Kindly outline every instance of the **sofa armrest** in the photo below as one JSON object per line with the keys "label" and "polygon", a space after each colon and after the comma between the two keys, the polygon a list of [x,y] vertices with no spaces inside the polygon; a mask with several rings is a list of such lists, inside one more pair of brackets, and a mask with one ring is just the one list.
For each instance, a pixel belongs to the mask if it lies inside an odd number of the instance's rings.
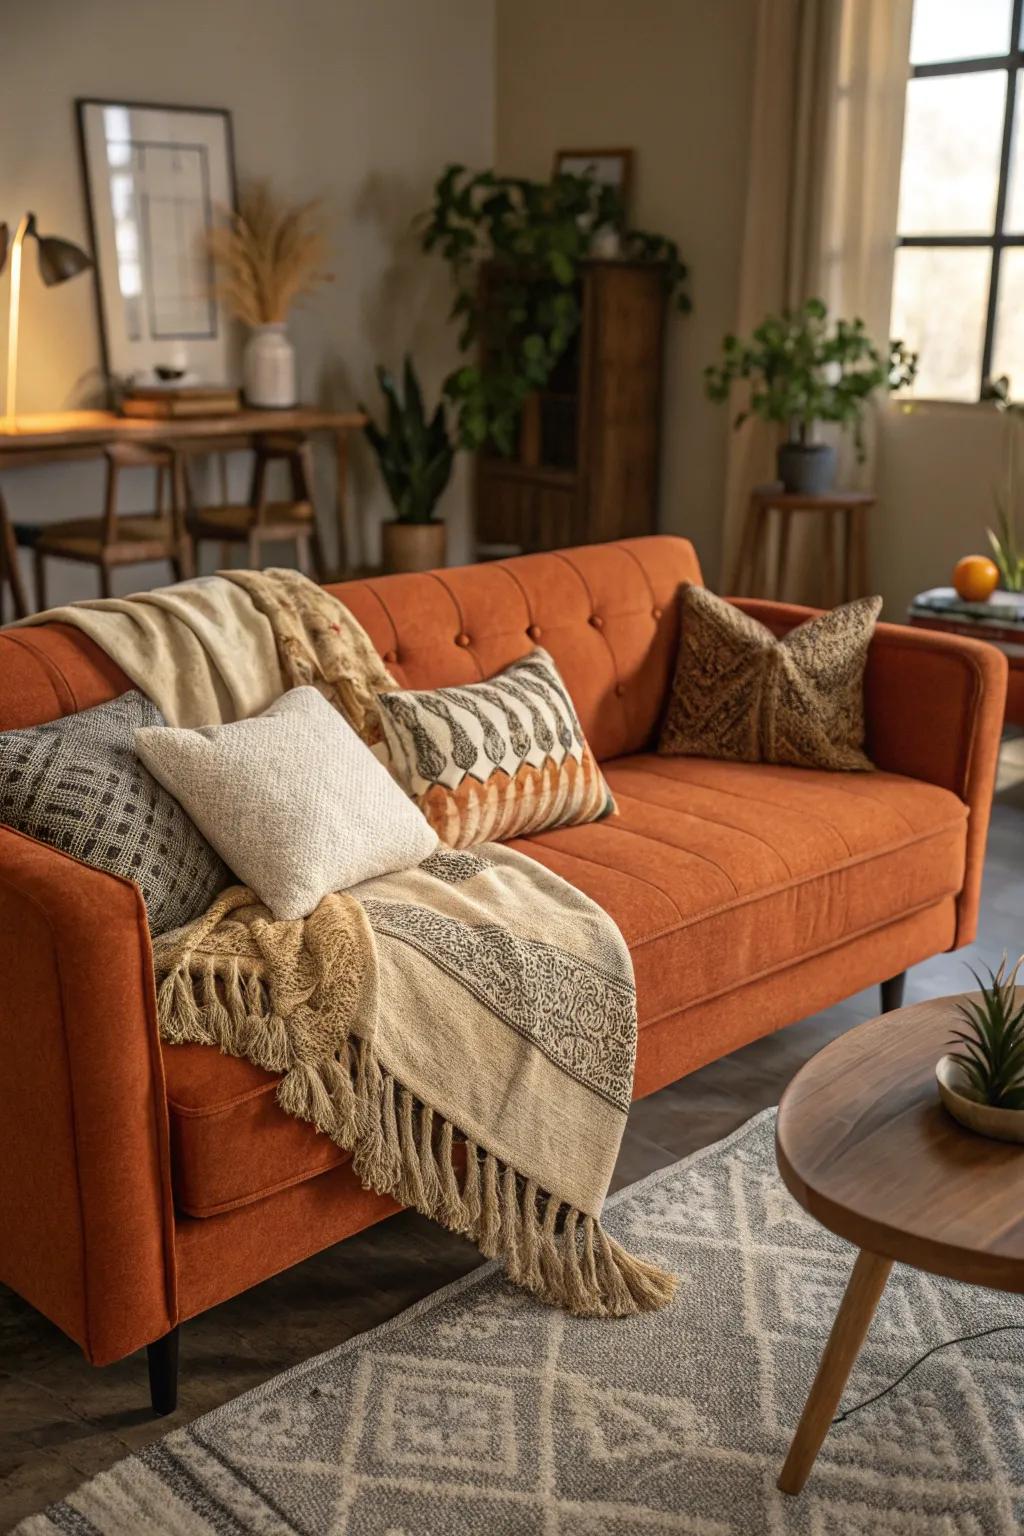
{"label": "sofa armrest", "polygon": [[[871,644],[865,676],[865,704],[868,754],[879,768],[935,784],[954,792],[969,809],[965,874],[957,905],[956,947],[971,941],[975,934],[986,840],[1004,715],[1008,668],[1005,656],[995,647],[981,641],[903,625],[879,624]],[[813,616],[818,610],[761,600],[733,599],[737,606],[779,634]]]}
{"label": "sofa armrest", "polygon": [[0,1278],[76,1340],[92,1363],[105,1364],[162,1335],[174,1324],[176,1310],[167,1118],[148,928],[141,894],[133,884],[98,871],[7,827],[0,826]]}

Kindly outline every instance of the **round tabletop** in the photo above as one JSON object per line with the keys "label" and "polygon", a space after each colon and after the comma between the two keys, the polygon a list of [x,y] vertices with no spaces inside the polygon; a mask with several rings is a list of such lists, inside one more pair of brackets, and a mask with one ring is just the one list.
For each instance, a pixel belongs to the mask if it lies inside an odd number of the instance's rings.
{"label": "round tabletop", "polygon": [[934,1065],[948,1049],[959,997],[946,997],[902,1009],[857,1026],[827,1046],[801,1069],[783,1095],[778,1114],[776,1146],[780,1173],[794,1198],[825,1227],[869,1252],[960,1280],[1024,1294],[1024,1148],[978,1136],[955,1122],[939,1101]]}

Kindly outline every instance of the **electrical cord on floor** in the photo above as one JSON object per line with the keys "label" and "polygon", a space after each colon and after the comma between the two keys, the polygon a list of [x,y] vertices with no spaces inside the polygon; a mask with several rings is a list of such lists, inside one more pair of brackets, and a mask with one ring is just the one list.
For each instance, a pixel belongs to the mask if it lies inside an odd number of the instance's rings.
{"label": "electrical cord on floor", "polygon": [[838,1413],[831,1422],[835,1425],[841,1424],[854,1414],[874,1404],[896,1389],[914,1371],[932,1356],[957,1344],[970,1342],[999,1333],[1011,1331],[1024,1331],[1024,1323],[1009,1323],[994,1326],[977,1332],[955,1337],[934,1346],[916,1360],[895,1380],[891,1384],[872,1396]]}

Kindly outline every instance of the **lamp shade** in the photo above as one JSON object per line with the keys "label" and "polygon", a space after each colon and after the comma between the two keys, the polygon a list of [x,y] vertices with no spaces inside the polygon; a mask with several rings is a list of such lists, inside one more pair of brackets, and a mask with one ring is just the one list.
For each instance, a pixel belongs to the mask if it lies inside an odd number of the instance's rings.
{"label": "lamp shade", "polygon": [[91,259],[76,244],[56,236],[44,236],[38,233],[33,215],[25,232],[34,236],[37,242],[39,271],[45,286],[56,286],[92,266]]}
{"label": "lamp shade", "polygon": [[49,237],[39,236],[38,241],[39,253],[38,257],[40,274],[46,286],[54,286],[91,267],[92,263],[89,257],[76,245],[59,237]]}

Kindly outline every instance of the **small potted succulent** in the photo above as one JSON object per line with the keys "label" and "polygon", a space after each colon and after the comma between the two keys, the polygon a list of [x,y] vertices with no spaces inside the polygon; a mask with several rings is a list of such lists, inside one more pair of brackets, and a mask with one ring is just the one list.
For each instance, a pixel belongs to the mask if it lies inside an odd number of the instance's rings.
{"label": "small potted succulent", "polygon": [[737,381],[747,384],[747,405],[734,420],[737,428],[751,415],[787,427],[789,439],[778,448],[778,476],[787,492],[818,496],[831,489],[836,469],[836,449],[813,438],[818,423],[833,423],[852,428],[858,459],[863,460],[862,418],[869,400],[878,390],[895,391],[910,384],[917,371],[917,354],[895,339],[881,352],[868,336],[863,319],[829,321],[827,306],[819,299],[809,299],[799,310],[768,316],[746,341],[730,334],[723,339],[721,363],[704,368],[705,392],[712,401],[725,402]]}
{"label": "small potted succulent", "polygon": [[429,421],[426,417],[422,392],[410,357],[405,357],[402,394],[389,370],[379,365],[375,373],[388,406],[384,427],[370,419],[363,430],[375,454],[395,512],[395,518],[382,524],[383,565],[388,572],[417,572],[444,565],[446,549],[446,524],[436,516],[437,505],[450,479],[455,452],[448,431],[444,401],[439,403]]}
{"label": "small potted succulent", "polygon": [[1024,1143],[1024,996],[1018,998],[1017,979],[1024,956],[1008,971],[1006,956],[995,973],[990,970],[987,986],[978,976],[981,997],[969,997],[957,1006],[964,1028],[952,1032],[958,1048],[941,1058],[936,1067],[940,1096],[946,1108],[960,1123],[981,1134],[1004,1141]]}

